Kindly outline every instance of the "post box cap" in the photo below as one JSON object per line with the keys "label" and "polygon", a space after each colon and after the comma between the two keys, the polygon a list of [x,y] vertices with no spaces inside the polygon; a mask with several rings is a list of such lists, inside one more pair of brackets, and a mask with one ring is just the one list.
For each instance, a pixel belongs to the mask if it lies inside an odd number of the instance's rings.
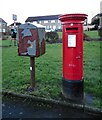
{"label": "post box cap", "polygon": [[21,24],[19,27],[19,29],[26,29],[24,28],[29,29],[27,28],[31,29],[35,29],[38,28],[34,25],[29,23],[24,23],[26,24]]}
{"label": "post box cap", "polygon": [[41,28],[45,29],[45,26],[43,26],[39,24],[33,23],[35,24],[31,23],[33,24],[29,23],[24,23],[26,24],[21,24],[19,27],[19,29],[25,29],[25,28],[29,29],[27,28],[32,29],[36,29]]}
{"label": "post box cap", "polygon": [[78,14],[74,13],[76,14],[67,14],[59,16],[59,21],[60,19],[63,23],[64,22],[71,20],[70,21],[72,20],[83,21],[88,18],[86,17],[89,15],[85,14]]}

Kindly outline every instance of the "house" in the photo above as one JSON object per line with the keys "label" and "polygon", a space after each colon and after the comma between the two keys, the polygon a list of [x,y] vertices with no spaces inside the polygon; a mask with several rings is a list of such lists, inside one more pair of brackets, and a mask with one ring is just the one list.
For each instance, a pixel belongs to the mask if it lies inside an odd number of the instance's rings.
{"label": "house", "polygon": [[99,28],[98,32],[100,37],[102,38],[102,0],[100,3],[100,17]]}
{"label": "house", "polygon": [[99,26],[100,18],[102,15],[102,13],[100,13],[96,15],[92,18],[91,23],[93,25],[95,25],[95,29],[97,30]]}
{"label": "house", "polygon": [[1,17],[0,20],[0,39],[1,41],[4,37],[4,36],[7,32],[7,22],[5,22]]}
{"label": "house", "polygon": [[50,15],[46,16],[38,16],[32,17],[28,17],[25,22],[35,22],[44,26],[45,26],[46,31],[47,30],[51,29],[56,30],[61,29],[61,23],[58,19],[59,15]]}
{"label": "house", "polygon": [[[14,27],[14,23],[13,23],[9,25],[8,28],[8,34],[11,34],[11,29],[15,28]],[[17,30],[18,28],[22,23],[18,22],[17,22],[15,22],[15,26]]]}
{"label": "house", "polygon": [[[19,22],[15,22],[15,26],[17,27],[21,25],[21,23]],[[14,23],[13,23],[8,26],[13,27],[14,27]]]}
{"label": "house", "polygon": [[86,32],[87,31],[91,30],[95,28],[95,25],[87,24],[88,25],[84,25],[83,28]]}
{"label": "house", "polygon": [[102,29],[102,0],[100,3],[100,14],[101,12],[100,17],[100,26]]}

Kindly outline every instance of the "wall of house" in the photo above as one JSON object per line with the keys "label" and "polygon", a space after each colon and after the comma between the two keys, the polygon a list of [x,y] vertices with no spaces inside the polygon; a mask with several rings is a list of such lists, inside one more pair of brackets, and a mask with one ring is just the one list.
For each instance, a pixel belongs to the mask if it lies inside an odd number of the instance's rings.
{"label": "wall of house", "polygon": [[57,29],[61,29],[61,22],[58,20],[45,20],[43,21],[44,20],[36,22],[46,27],[46,29],[55,29],[53,30]]}
{"label": "wall of house", "polygon": [[1,21],[0,26],[0,32],[6,33],[7,31],[7,24],[6,23],[2,23]]}
{"label": "wall of house", "polygon": [[2,33],[0,33],[0,40],[2,40]]}
{"label": "wall of house", "polygon": [[2,40],[2,24],[0,19],[0,40]]}
{"label": "wall of house", "polygon": [[1,21],[0,22],[0,40],[4,39],[4,37],[7,32],[7,23],[5,23]]}

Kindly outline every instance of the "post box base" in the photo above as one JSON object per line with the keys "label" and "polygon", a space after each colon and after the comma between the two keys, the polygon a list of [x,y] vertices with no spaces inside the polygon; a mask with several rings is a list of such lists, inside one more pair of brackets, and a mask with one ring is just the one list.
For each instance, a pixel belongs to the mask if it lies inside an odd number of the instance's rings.
{"label": "post box base", "polygon": [[62,94],[63,94],[65,98],[67,98],[71,100],[78,101],[82,101],[84,96],[83,88],[85,87],[83,87],[84,83],[83,85],[84,81],[82,80],[67,80],[63,78],[62,81]]}

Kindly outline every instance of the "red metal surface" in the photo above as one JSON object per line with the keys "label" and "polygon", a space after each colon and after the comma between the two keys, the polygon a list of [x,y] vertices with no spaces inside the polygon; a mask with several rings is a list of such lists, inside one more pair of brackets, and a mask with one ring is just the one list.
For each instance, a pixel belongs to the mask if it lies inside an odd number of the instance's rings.
{"label": "red metal surface", "polygon": [[45,40],[43,39],[41,43],[41,45],[39,41],[38,30],[36,29],[32,29],[30,30],[32,35],[33,36],[27,36],[23,38],[22,37],[22,31],[25,29],[19,29],[18,33],[19,31],[19,39],[18,50],[18,54],[21,56],[30,56],[28,54],[26,55],[22,54],[27,52],[27,48],[31,45],[27,43],[29,42],[28,41],[29,39],[32,43],[35,39],[36,41],[36,55],[33,57],[38,57],[43,54],[45,53]]}
{"label": "red metal surface", "polygon": [[35,39],[37,43],[38,35],[37,30],[35,29],[30,30],[32,34],[32,36],[27,36],[23,38],[22,37],[22,31],[25,29],[19,29],[19,47],[18,51],[19,55],[23,55],[21,54],[27,52],[27,48],[29,47],[28,41],[29,39],[32,43]]}
{"label": "red metal surface", "polygon": [[88,15],[84,14],[67,14],[59,16],[59,20],[61,20],[62,24],[65,23],[63,24],[70,22],[68,23],[72,22],[70,23],[74,22],[75,23],[82,22],[86,19]]}
{"label": "red metal surface", "polygon": [[[61,21],[63,25],[63,78],[67,80],[82,80],[83,78],[83,23],[86,18],[87,15],[83,14],[68,14],[66,15],[60,16],[59,18]],[[68,46],[69,38],[70,35],[75,37],[76,44],[73,48],[73,46],[70,47]]]}

